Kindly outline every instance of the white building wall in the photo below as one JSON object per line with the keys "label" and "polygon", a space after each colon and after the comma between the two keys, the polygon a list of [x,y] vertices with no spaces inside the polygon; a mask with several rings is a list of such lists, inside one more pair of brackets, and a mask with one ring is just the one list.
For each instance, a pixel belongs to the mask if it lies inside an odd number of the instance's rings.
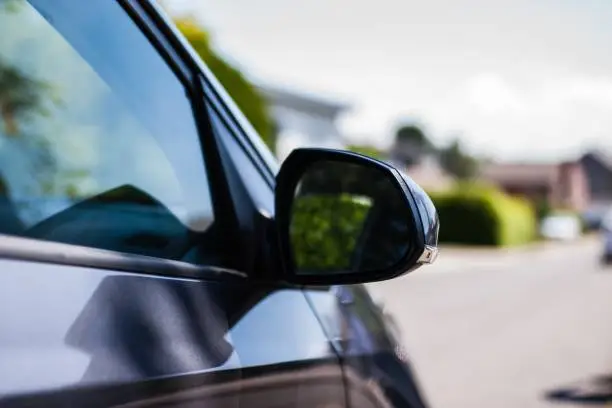
{"label": "white building wall", "polygon": [[328,117],[321,115],[317,115],[282,106],[271,106],[272,114],[280,129],[276,145],[276,155],[281,162],[285,159],[292,150],[299,147],[312,147],[343,148],[345,147],[333,117]]}

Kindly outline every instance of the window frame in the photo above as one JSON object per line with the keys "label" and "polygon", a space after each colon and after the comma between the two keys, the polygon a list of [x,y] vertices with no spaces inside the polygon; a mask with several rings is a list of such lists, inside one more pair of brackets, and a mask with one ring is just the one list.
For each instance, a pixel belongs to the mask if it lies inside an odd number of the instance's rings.
{"label": "window frame", "polygon": [[[171,48],[165,54],[166,59],[178,60],[183,66],[176,69],[189,73],[186,88],[193,90],[188,96],[192,104],[199,133],[207,168],[215,221],[223,224],[223,229],[233,231],[227,242],[227,247],[232,247],[239,239],[235,235],[241,230],[236,212],[238,207],[233,201],[229,186],[230,180],[225,169],[211,119],[209,117],[208,108],[214,109],[227,127],[229,136],[234,138],[257,169],[271,190],[275,189],[277,169],[272,168],[253,141],[253,137],[260,137],[254,132],[248,133],[248,123],[240,111],[210,70],[204,63],[194,49],[175,26],[171,19],[154,0],[119,0],[133,20],[161,53],[164,45]],[[213,173],[219,173],[217,177],[213,177]]]}
{"label": "window frame", "polygon": [[[257,251],[264,256],[252,267],[243,268],[239,262],[232,263],[232,267],[246,273],[251,277],[257,278],[257,270],[261,269],[266,276],[274,276],[278,266],[275,259],[270,259],[270,255],[275,253],[266,239],[269,235],[270,223],[274,215],[274,207],[271,214],[261,214],[256,207],[250,215],[258,220],[253,232],[240,222],[239,209],[246,211],[240,204],[233,201],[230,185],[232,178],[223,162],[228,159],[235,165],[232,157],[224,157],[215,134],[208,109],[214,110],[227,128],[226,137],[232,137],[239,145],[274,194],[277,173],[281,164],[268,152],[264,152],[255,140],[259,136],[214,75],[201,59],[194,49],[175,26],[170,18],[154,0],[119,0],[133,6],[146,16],[140,20],[158,27],[158,35],[166,38],[172,45],[175,53],[173,58],[181,59],[193,72],[192,84],[196,92],[190,96],[195,107],[194,116],[202,121],[204,139],[201,143],[206,151],[207,143],[211,145],[206,152],[206,162],[209,167],[209,182],[213,199],[218,199],[218,204],[213,202],[214,209],[221,208],[221,212],[215,212],[215,223],[223,219],[225,231],[234,231],[226,237],[223,249],[229,251],[228,257],[232,260],[239,258],[234,254],[240,247],[241,242],[250,242],[249,247],[255,246]],[[220,172],[219,178],[212,178],[213,172]],[[247,250],[243,257],[248,260],[249,255]]]}

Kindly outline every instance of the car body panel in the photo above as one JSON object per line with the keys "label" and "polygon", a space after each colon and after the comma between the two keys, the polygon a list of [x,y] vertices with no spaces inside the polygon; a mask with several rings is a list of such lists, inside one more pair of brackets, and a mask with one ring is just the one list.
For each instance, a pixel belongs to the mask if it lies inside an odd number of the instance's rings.
{"label": "car body panel", "polygon": [[309,290],[307,296],[341,359],[347,380],[347,395],[351,406],[370,407],[380,407],[384,406],[417,408],[427,406],[404,349],[394,322],[373,301],[364,285],[352,285],[348,286],[334,286],[324,290]]}
{"label": "car body panel", "polygon": [[280,406],[314,406],[320,403],[343,405],[344,396],[342,374],[335,353],[300,289],[285,289],[254,285],[242,278],[203,280],[149,276],[87,268],[9,260],[0,260],[0,379],[0,406],[30,406],[79,405],[77,401],[87,401],[86,406],[162,406],[204,402],[217,406],[238,406],[241,400],[254,398],[261,402],[251,406],[269,406],[265,401],[273,401]]}

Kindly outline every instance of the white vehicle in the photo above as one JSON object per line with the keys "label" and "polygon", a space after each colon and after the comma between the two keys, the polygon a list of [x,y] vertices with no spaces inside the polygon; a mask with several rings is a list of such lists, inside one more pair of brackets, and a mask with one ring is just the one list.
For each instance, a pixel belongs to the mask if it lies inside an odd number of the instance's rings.
{"label": "white vehicle", "polygon": [[542,222],[540,228],[541,235],[545,238],[555,240],[571,241],[577,239],[581,233],[581,229],[580,220],[576,216],[569,214],[557,214],[546,217]]}

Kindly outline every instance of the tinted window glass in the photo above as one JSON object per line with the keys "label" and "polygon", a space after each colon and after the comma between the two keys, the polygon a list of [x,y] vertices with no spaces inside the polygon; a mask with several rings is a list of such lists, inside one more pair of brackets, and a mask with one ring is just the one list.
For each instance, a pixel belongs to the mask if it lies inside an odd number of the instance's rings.
{"label": "tinted window glass", "polygon": [[0,0],[0,232],[135,253],[174,258],[180,258],[186,250],[194,231],[205,232],[213,221],[211,202],[202,153],[189,100],[181,83],[154,48],[116,2],[104,0],[29,0]]}

